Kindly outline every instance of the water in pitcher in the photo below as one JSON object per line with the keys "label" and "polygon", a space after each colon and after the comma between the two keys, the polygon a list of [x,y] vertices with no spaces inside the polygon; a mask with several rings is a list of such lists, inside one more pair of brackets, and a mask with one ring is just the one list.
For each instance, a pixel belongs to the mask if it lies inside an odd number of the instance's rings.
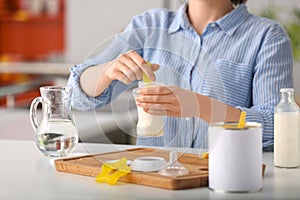
{"label": "water in pitcher", "polygon": [[77,130],[71,120],[49,120],[47,123],[47,128],[43,127],[43,130],[40,132],[38,129],[38,134],[36,134],[36,143],[41,152],[46,156],[51,157],[56,157],[65,156],[72,152],[76,146],[78,142]]}

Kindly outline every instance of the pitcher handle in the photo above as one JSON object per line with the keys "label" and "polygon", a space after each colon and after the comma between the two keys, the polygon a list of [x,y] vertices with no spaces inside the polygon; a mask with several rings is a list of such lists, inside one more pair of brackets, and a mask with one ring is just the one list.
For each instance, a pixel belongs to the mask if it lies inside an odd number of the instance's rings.
{"label": "pitcher handle", "polygon": [[31,124],[34,130],[36,131],[39,125],[37,118],[37,107],[39,103],[42,103],[42,97],[36,97],[32,102],[30,108],[30,118]]}

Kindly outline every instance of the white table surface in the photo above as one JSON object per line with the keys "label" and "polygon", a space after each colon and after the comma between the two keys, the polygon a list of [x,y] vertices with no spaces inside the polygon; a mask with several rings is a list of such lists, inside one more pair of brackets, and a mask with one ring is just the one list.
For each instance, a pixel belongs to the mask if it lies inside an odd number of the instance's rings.
{"label": "white table surface", "polygon": [[[95,182],[95,178],[59,172],[56,171],[47,158],[43,157],[35,145],[34,141],[18,140],[0,140],[0,155],[1,159],[0,170],[0,199],[28,199],[32,200],[37,199],[114,199],[122,200],[131,199],[233,199],[299,199],[300,181],[300,168],[292,169],[286,169],[274,168],[273,161],[273,153],[263,153],[263,161],[267,166],[266,172],[263,182],[263,191],[255,193],[223,193],[211,191],[207,188],[199,188],[175,191],[144,186],[126,183],[119,183],[114,186]],[[76,150],[77,153],[96,153],[109,152],[133,147],[131,146],[114,145],[102,144],[80,144]],[[194,152],[200,152],[195,149]]]}

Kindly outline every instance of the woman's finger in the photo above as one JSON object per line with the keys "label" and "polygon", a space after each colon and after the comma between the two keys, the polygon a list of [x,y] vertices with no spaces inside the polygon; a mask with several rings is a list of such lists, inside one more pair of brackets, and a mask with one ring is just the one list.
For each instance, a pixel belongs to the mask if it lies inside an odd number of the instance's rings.
{"label": "woman's finger", "polygon": [[157,86],[153,87],[146,87],[142,88],[139,90],[139,94],[144,95],[165,95],[172,94],[172,89],[171,91],[168,87],[164,86]]}
{"label": "woman's finger", "polygon": [[114,76],[115,76],[115,79],[120,81],[124,83],[125,84],[129,85],[132,81],[131,79],[130,79],[120,71],[116,71]]}
{"label": "woman's finger", "polygon": [[160,103],[158,104],[166,103],[173,104],[178,101],[177,100],[176,97],[175,97],[172,95],[166,94],[168,95],[139,95],[136,97],[136,101],[140,103]]}
{"label": "woman's finger", "polygon": [[135,79],[138,80],[142,80],[142,72],[141,68],[133,61],[134,60],[128,59],[125,64],[129,67],[127,68],[130,68],[131,72],[135,75]]}
{"label": "woman's finger", "polygon": [[162,111],[150,110],[146,110],[145,108],[145,112],[146,112],[152,115],[163,116],[177,117],[180,116],[180,115],[171,111]]}
{"label": "woman's finger", "polygon": [[[155,74],[154,76],[154,72],[151,67],[151,66],[149,67],[146,61],[135,51],[131,51],[127,53],[128,57],[129,55],[131,59],[136,63],[137,63],[137,64],[146,75],[147,76],[151,79],[149,80],[155,81],[156,79]],[[160,68],[156,65],[154,67],[157,71],[156,67]]]}
{"label": "woman's finger", "polygon": [[122,63],[118,66],[118,70],[124,74],[127,78],[131,80],[131,82],[135,80],[136,80],[136,78],[135,74],[126,64]]}
{"label": "woman's finger", "polygon": [[174,112],[178,112],[178,107],[171,104],[161,104],[145,103],[138,103],[137,106],[139,106],[149,111],[163,111]]}
{"label": "woman's finger", "polygon": [[153,72],[154,70],[154,72],[158,70],[160,67],[158,64],[155,64],[151,63],[151,68]]}

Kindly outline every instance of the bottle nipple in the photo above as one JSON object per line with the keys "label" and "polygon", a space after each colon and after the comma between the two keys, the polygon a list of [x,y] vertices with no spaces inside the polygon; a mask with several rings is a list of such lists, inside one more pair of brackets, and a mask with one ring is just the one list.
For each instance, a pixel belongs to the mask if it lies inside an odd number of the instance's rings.
{"label": "bottle nipple", "polygon": [[169,159],[169,161],[167,165],[158,172],[160,175],[169,176],[180,176],[185,175],[189,173],[188,169],[181,163],[177,160],[177,153],[175,152],[170,152]]}

